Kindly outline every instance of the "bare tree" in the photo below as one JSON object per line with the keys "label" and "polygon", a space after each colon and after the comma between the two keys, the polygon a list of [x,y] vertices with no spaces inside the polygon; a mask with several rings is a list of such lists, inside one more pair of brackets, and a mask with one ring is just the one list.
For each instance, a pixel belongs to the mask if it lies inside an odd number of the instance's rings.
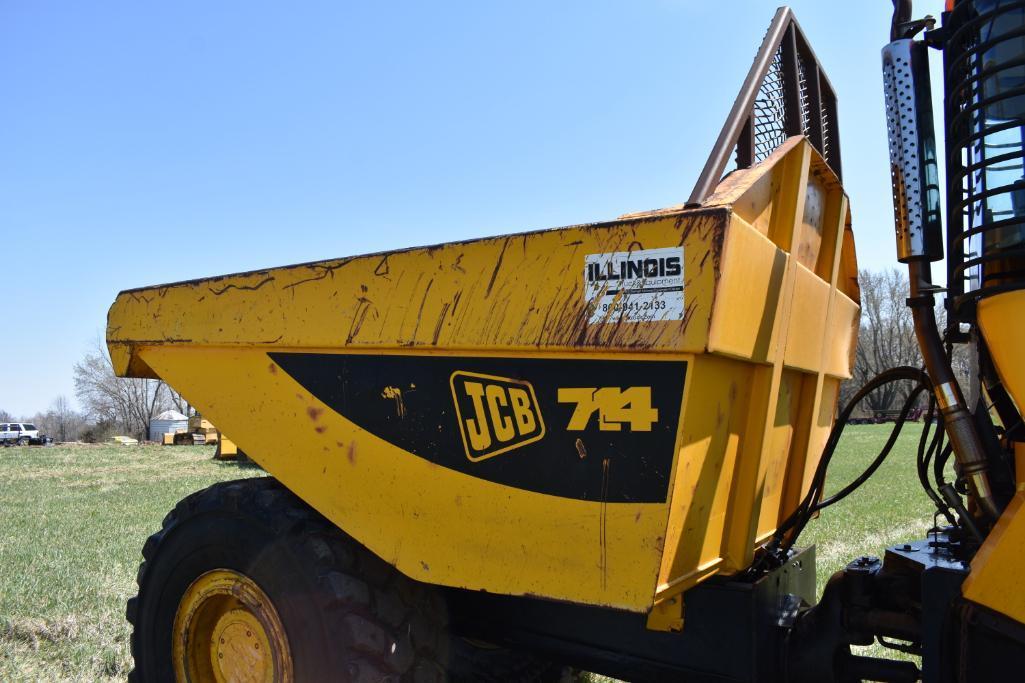
{"label": "bare tree", "polygon": [[140,378],[120,378],[116,376],[106,347],[101,340],[97,340],[95,348],[74,366],[74,378],[77,397],[91,420],[98,424],[112,424],[124,432],[142,440],[146,438],[150,420],[161,412],[169,408],[172,402],[170,389],[160,380]]}
{"label": "bare tree", "polygon": [[[903,271],[892,269],[876,272],[862,269],[859,273],[861,292],[861,316],[856,359],[851,379],[841,386],[839,405],[844,406],[860,388],[882,371],[900,365],[923,367],[923,362],[915,333],[911,310],[906,303],[909,292],[907,276]],[[867,396],[861,406],[869,412],[898,410],[911,387],[907,382],[901,382],[885,386]],[[952,369],[966,396],[974,395],[971,390],[973,378],[977,373],[972,366],[975,361],[969,346],[955,343],[949,350]],[[946,327],[946,313],[941,302],[934,310],[938,328],[943,331]]]}
{"label": "bare tree", "polygon": [[0,409],[0,422],[9,422],[14,420],[14,416],[5,410]]}
{"label": "bare tree", "polygon": [[[841,403],[845,403],[857,390],[882,371],[901,365],[919,367],[922,362],[915,334],[911,310],[906,305],[909,289],[907,276],[896,268],[877,272],[862,269],[859,273],[861,292],[861,317],[856,358],[851,380],[845,384],[841,392]],[[883,387],[866,397],[863,404],[869,411],[886,411],[898,407],[898,402],[905,398],[910,388],[901,383],[892,383]]]}
{"label": "bare tree", "polygon": [[47,415],[48,421],[52,415],[52,425],[50,429],[54,438],[61,442],[68,441],[69,427],[69,419],[72,412],[68,398],[60,394],[52,403]]}
{"label": "bare tree", "polygon": [[65,442],[77,440],[86,427],[85,418],[73,408],[69,399],[63,395],[59,395],[51,404],[49,409],[44,413],[37,414],[34,418],[34,423],[46,434],[61,442]]}
{"label": "bare tree", "polygon": [[165,385],[168,391],[169,401],[172,408],[188,417],[189,417],[195,414],[195,410],[181,394],[168,385]]}

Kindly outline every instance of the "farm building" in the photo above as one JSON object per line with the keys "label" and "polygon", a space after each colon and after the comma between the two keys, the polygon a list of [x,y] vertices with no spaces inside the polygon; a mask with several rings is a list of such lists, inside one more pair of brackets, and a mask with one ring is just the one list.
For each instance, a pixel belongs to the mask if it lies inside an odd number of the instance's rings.
{"label": "farm building", "polygon": [[188,426],[188,418],[181,413],[173,410],[168,410],[158,415],[151,420],[149,427],[149,440],[158,442],[162,440],[162,435],[166,433],[173,433],[179,430],[187,430]]}

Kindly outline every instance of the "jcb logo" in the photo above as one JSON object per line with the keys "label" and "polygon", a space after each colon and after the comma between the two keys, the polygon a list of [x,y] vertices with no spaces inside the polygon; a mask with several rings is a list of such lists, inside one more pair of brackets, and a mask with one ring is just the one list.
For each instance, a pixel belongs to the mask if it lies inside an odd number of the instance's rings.
{"label": "jcb logo", "polygon": [[582,431],[587,428],[592,416],[597,412],[599,429],[603,431],[621,431],[623,424],[628,424],[631,431],[650,432],[653,424],[658,421],[659,411],[651,405],[651,387],[630,387],[623,389],[616,387],[605,387],[601,388],[559,388],[557,400],[561,403],[577,403],[567,427],[567,431]]}
{"label": "jcb logo", "polygon": [[501,377],[458,371],[450,379],[457,416],[467,457],[472,461],[482,460],[540,440],[545,435],[545,428],[533,388],[528,382]]}

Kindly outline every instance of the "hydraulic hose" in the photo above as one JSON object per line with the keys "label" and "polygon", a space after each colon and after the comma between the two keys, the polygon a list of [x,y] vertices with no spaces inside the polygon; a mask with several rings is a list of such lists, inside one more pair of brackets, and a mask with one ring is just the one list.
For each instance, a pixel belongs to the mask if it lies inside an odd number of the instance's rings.
{"label": "hydraulic hose", "polygon": [[[845,498],[856,490],[871,477],[884,461],[896,443],[900,430],[893,429],[883,448],[865,471],[835,494],[812,505],[810,512],[815,513]],[[908,395],[895,424],[902,426],[910,411],[917,401],[920,394],[926,387],[922,384],[918,384]],[[820,488],[824,488],[825,476],[825,469],[818,484]]]}
{"label": "hydraulic hose", "polygon": [[[884,371],[868,382],[854,395],[840,412],[831,431],[807,492],[792,514],[779,525],[772,539],[759,559],[750,569],[756,574],[767,564],[786,554],[815,512],[844,498],[866,481],[879,467],[891,451],[910,410],[921,392],[931,386],[929,378],[923,371],[913,367],[901,366]],[[886,384],[898,381],[910,381],[915,383],[905,402],[886,443],[863,474],[828,499],[822,500],[827,470],[845,427],[853,411],[866,396]]]}
{"label": "hydraulic hose", "polygon": [[989,463],[972,418],[943,348],[943,343],[937,327],[934,311],[935,302],[931,291],[931,280],[927,263],[912,261],[908,263],[911,296],[907,302],[912,311],[916,336],[938,405],[943,416],[944,427],[963,475],[968,482],[978,506],[991,523],[1000,515],[990,484],[988,475]]}

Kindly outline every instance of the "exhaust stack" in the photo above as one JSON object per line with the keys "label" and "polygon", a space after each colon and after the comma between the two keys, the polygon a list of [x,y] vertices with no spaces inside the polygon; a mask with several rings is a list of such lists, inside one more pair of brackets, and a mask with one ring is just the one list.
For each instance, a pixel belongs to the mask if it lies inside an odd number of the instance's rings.
{"label": "exhaust stack", "polygon": [[893,39],[882,51],[898,259],[909,267],[910,295],[907,304],[912,308],[916,335],[937,402],[943,414],[946,431],[963,474],[970,483],[974,497],[985,516],[994,521],[999,515],[988,477],[988,460],[961,391],[944,350],[934,313],[936,287],[931,282],[931,262],[943,259],[941,211],[938,170],[926,44],[900,35],[903,26],[912,25],[912,32],[923,26],[924,22],[906,22],[910,3],[896,3]]}

